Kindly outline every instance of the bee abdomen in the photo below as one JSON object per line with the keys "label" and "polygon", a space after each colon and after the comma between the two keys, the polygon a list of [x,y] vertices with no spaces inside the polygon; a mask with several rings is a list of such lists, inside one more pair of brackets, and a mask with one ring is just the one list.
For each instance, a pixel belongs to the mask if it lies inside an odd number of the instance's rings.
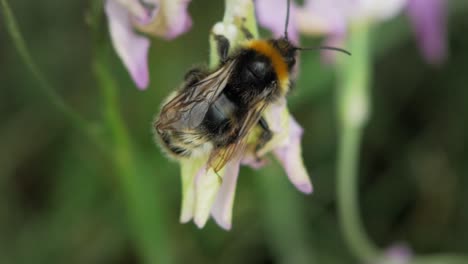
{"label": "bee abdomen", "polygon": [[180,144],[177,144],[178,141],[170,134],[164,131],[160,130],[156,130],[161,139],[163,144],[161,144],[169,154],[174,156],[177,157],[187,157],[191,156],[192,152],[188,149]]}

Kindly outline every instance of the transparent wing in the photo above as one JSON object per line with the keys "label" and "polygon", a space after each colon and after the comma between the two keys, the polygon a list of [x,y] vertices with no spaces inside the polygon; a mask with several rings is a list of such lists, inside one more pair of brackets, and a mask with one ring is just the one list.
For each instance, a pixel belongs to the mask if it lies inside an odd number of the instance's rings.
{"label": "transparent wing", "polygon": [[160,113],[159,119],[157,120],[155,125],[158,130],[172,129],[177,131],[194,129],[201,124],[210,106],[219,96],[225,87],[233,70],[236,61],[234,60],[227,63],[223,66],[200,81],[188,87],[185,87],[164,105]]}
{"label": "transparent wing", "polygon": [[266,101],[259,100],[254,103],[252,108],[250,108],[246,115],[240,120],[240,124],[239,129],[237,132],[236,141],[223,148],[215,149],[211,154],[209,161],[210,166],[216,173],[222,169],[229,160],[236,159],[241,159],[247,145],[247,137],[249,133],[258,123],[267,105]]}

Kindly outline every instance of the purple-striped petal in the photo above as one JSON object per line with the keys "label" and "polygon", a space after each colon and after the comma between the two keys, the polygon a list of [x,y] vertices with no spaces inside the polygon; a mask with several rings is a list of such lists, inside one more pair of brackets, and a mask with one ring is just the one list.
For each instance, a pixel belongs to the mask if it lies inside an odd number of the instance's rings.
{"label": "purple-striped petal", "polygon": [[225,169],[225,173],[223,177],[221,188],[219,190],[211,211],[212,216],[218,224],[218,225],[227,230],[231,230],[232,220],[232,212],[234,201],[236,187],[240,164],[239,160],[234,160],[227,163]]}
{"label": "purple-striped petal", "polygon": [[188,6],[191,0],[147,0],[145,2],[154,6],[153,15],[154,17],[151,22],[143,25],[139,24],[136,24],[137,28],[141,31],[148,34],[162,37],[168,39],[172,39],[189,30],[192,25],[192,21],[190,16],[188,13]]}
{"label": "purple-striped petal", "polygon": [[112,0],[110,1],[115,1],[119,3],[134,17],[142,21],[148,21],[151,17],[151,12],[144,6],[142,4],[139,0]]}
{"label": "purple-striped petal", "polygon": [[443,62],[447,55],[446,34],[446,0],[409,0],[407,11],[421,51],[426,61],[432,64],[439,64]]}
{"label": "purple-striped petal", "polygon": [[264,114],[264,118],[270,126],[270,129],[273,133],[273,138],[257,153],[261,156],[265,155],[268,152],[272,151],[284,168],[289,179],[299,190],[305,193],[312,193],[312,185],[308,174],[303,163],[302,155],[301,140],[303,130],[290,114],[288,112],[285,99],[284,100],[267,108]]}
{"label": "purple-striped petal", "polygon": [[134,31],[129,13],[125,6],[121,5],[119,2],[111,0],[107,0],[105,4],[105,9],[108,19],[112,43],[118,55],[124,64],[138,88],[145,89],[148,85],[149,81],[149,77],[147,59],[147,55],[150,43],[148,39],[139,35]]}
{"label": "purple-striped petal", "polygon": [[280,162],[283,166],[291,182],[302,192],[308,194],[312,192],[312,185],[310,179],[303,163],[302,156],[301,140],[302,136],[303,130],[291,115],[289,123],[289,127],[288,144],[281,146],[277,147],[274,151],[275,156]]}

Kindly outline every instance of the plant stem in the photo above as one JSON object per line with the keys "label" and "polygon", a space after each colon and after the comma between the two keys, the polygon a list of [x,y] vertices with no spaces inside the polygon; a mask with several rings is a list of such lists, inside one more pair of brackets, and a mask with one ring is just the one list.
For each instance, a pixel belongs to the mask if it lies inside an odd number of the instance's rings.
{"label": "plant stem", "polygon": [[343,231],[346,242],[354,255],[363,260],[369,260],[374,259],[378,256],[378,252],[377,248],[366,234],[364,227],[361,222],[358,197],[358,181],[357,166],[359,158],[359,148],[362,130],[359,128],[346,128],[341,132],[340,139],[338,170],[338,184],[337,188],[340,223]]}
{"label": "plant stem", "polygon": [[21,59],[25,64],[36,80],[41,91],[54,108],[64,115],[71,124],[86,136],[96,145],[102,149],[105,149],[95,131],[91,130],[88,122],[65,103],[63,99],[57,94],[38,67],[32,58],[25,43],[24,39],[17,24],[16,19],[9,5],[7,0],[0,0],[1,10],[3,14],[7,31],[10,36],[15,47]]}
{"label": "plant stem", "polygon": [[[385,258],[384,254],[367,235],[360,216],[359,199],[358,195],[359,179],[358,175],[359,151],[362,135],[362,131],[367,122],[370,111],[369,92],[371,71],[370,62],[370,52],[369,37],[370,29],[368,24],[357,24],[352,27],[349,35],[348,46],[353,53],[352,57],[340,61],[338,72],[340,83],[337,95],[338,116],[340,127],[338,162],[337,191],[340,222],[346,242],[352,253],[364,263],[376,262],[380,257]],[[428,256],[413,256],[408,263],[415,264],[455,264],[468,263],[466,255],[436,254]]]}
{"label": "plant stem", "polygon": [[143,263],[153,264],[160,263],[173,263],[169,248],[170,242],[164,229],[164,224],[161,206],[158,206],[157,193],[151,177],[138,163],[128,131],[120,112],[118,86],[109,69],[108,52],[110,48],[107,38],[103,38],[107,32],[101,25],[102,9],[103,2],[99,1],[92,1],[90,22],[94,38],[95,50],[93,68],[103,99],[103,112],[109,134],[112,147],[112,159],[114,168],[124,200],[134,241],[139,254],[142,258]]}
{"label": "plant stem", "polygon": [[259,201],[261,204],[261,213],[263,220],[263,225],[267,233],[267,242],[274,256],[278,259],[278,263],[293,263],[297,264],[306,263],[316,263],[314,252],[310,242],[310,230],[307,226],[304,211],[304,207],[300,197],[304,194],[300,194],[292,187],[284,176],[281,168],[277,164],[273,164],[261,170],[255,177],[256,188],[260,197]]}
{"label": "plant stem", "polygon": [[170,263],[170,254],[168,250],[168,241],[164,237],[163,223],[160,210],[157,206],[155,191],[142,174],[135,162],[133,149],[129,135],[125,125],[119,113],[117,86],[109,72],[107,65],[101,57],[97,57],[94,65],[95,73],[102,91],[105,106],[104,113],[107,124],[111,137],[111,142],[113,146],[113,165],[120,184],[127,210],[135,241],[140,254],[143,258],[145,263]]}
{"label": "plant stem", "polygon": [[340,84],[337,95],[338,97],[338,118],[340,122],[340,133],[338,157],[337,185],[338,205],[341,228],[342,228],[345,240],[352,253],[361,260],[365,262],[374,260],[379,256],[379,251],[377,247],[367,235],[360,216],[358,193],[359,180],[358,176],[359,150],[363,128],[367,122],[369,111],[368,92],[369,88],[370,68],[369,47],[369,28],[367,24],[361,24],[353,26],[349,35],[348,46],[353,54],[350,58],[345,58],[339,66],[338,73],[340,80]]}

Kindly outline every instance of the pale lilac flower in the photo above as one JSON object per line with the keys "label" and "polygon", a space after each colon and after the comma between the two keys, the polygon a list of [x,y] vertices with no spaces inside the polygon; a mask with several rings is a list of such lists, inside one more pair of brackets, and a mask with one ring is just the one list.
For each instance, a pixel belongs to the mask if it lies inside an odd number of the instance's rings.
{"label": "pale lilac flower", "polygon": [[[285,99],[282,102],[271,106],[265,111],[264,117],[268,123],[273,133],[273,137],[258,153],[246,152],[242,160],[236,159],[230,161],[217,175],[212,169],[207,167],[208,156],[181,160],[182,186],[183,199],[180,220],[183,224],[193,219],[196,225],[201,228],[205,225],[210,215],[214,218],[218,225],[227,230],[231,229],[232,221],[232,212],[239,168],[241,163],[257,168],[265,164],[264,159],[269,152],[273,153],[285,170],[288,177],[295,187],[302,192],[308,194],[312,192],[312,185],[302,160],[301,138],[303,130],[291,116],[287,109]],[[255,140],[249,150],[254,149]]]}
{"label": "pale lilac flower", "polygon": [[[259,24],[271,30],[276,37],[284,36],[285,28],[286,13],[287,7],[287,1],[283,0],[255,0],[256,9],[256,13]],[[288,37],[292,42],[297,44],[299,40],[299,34],[296,26],[297,22],[296,20],[297,18],[296,11],[297,13],[297,8],[294,2],[292,2],[290,8],[290,12],[288,30]]]}
{"label": "pale lilac flower", "polygon": [[191,27],[191,20],[187,12],[188,0],[105,0],[105,10],[108,20],[112,43],[118,55],[127,69],[138,88],[144,89],[148,86],[149,80],[147,57],[150,42],[148,38],[140,34],[136,30],[168,39],[173,38],[183,33]]}
{"label": "pale lilac flower", "polygon": [[350,22],[362,20],[367,20],[373,22],[379,22],[391,19],[397,15],[402,11],[406,4],[408,0],[389,0],[385,1],[365,0],[355,0],[350,11]]}
{"label": "pale lilac flower", "polygon": [[[299,7],[292,2],[292,10],[289,31],[297,33],[298,32],[308,35],[325,36],[324,45],[343,46],[349,25],[353,23],[376,23],[390,19],[398,15],[406,7],[409,17],[417,38],[422,54],[429,63],[440,64],[446,57],[446,0],[388,0],[384,1],[368,0],[305,0],[303,6]],[[284,1],[278,0],[269,1],[265,0],[256,0],[257,14],[260,24],[270,30],[276,35],[284,30],[284,20],[281,19],[284,12]],[[334,62],[335,52],[323,51],[325,62]]]}
{"label": "pale lilac flower", "polygon": [[303,132],[302,128],[290,114],[287,107],[285,98],[278,103],[273,105],[272,105],[265,111],[264,118],[270,126],[270,129],[273,133],[273,138],[256,154],[258,155],[263,156],[272,151],[274,155],[282,165],[290,181],[302,192],[307,194],[312,193],[313,190],[311,182],[302,160],[302,154],[301,141]]}
{"label": "pale lilac flower", "polygon": [[[352,1],[346,0],[307,0],[301,13],[303,17],[316,17],[320,23],[310,23],[310,21],[302,19],[299,24],[299,28],[301,28],[301,32],[312,34],[319,33],[326,36],[324,43],[325,46],[335,46],[339,47],[343,46],[350,23],[360,23],[384,21],[393,17],[404,8],[406,0],[390,0],[386,1],[364,0],[356,0]],[[336,53],[331,51],[322,51],[324,61],[329,63],[335,60]]]}
{"label": "pale lilac flower", "polygon": [[432,64],[438,64],[442,63],[446,56],[447,51],[446,42],[446,0],[408,0],[407,12],[417,39],[421,51],[426,61]]}
{"label": "pale lilac flower", "polygon": [[[182,205],[180,221],[185,224],[192,219],[199,228],[203,228],[211,215],[218,225],[227,230],[232,227],[232,212],[237,181],[240,165],[248,165],[256,169],[260,168],[267,163],[266,155],[271,152],[282,165],[288,177],[295,187],[304,193],[312,193],[312,185],[302,160],[301,145],[302,129],[288,112],[285,98],[281,101],[268,107],[263,115],[273,134],[272,139],[259,150],[256,150],[259,135],[255,127],[248,137],[248,145],[242,155],[231,160],[216,174],[208,164],[210,149],[198,156],[180,160],[182,180]],[[215,24],[212,31],[216,35],[222,35],[229,39],[230,43],[234,45],[242,41],[243,35],[239,29],[239,21],[247,21],[253,17],[253,2],[249,0],[228,0],[224,20]],[[282,35],[284,30],[276,32]],[[285,18],[286,12],[281,15]]]}
{"label": "pale lilac flower", "polygon": [[409,264],[411,260],[412,256],[412,254],[411,249],[407,246],[403,244],[396,244],[385,250],[385,251],[381,259],[376,262],[375,264]]}

